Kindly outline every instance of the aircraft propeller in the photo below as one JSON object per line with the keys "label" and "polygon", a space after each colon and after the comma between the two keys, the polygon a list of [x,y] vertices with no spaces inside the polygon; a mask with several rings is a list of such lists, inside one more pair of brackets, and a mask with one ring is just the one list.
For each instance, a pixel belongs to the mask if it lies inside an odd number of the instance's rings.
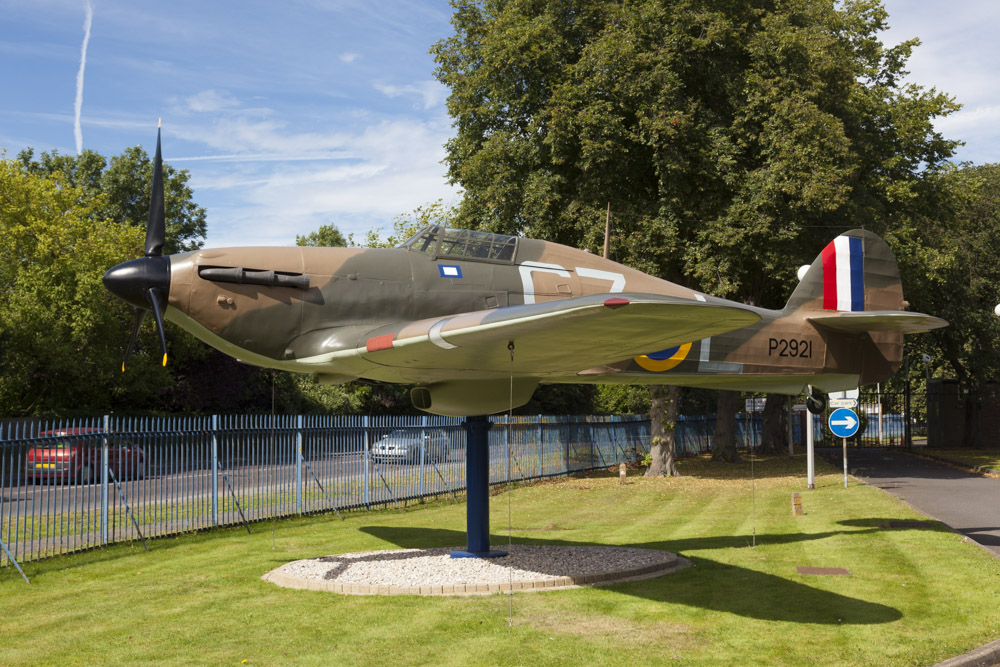
{"label": "aircraft propeller", "polygon": [[165,214],[160,129],[158,125],[158,130],[150,204],[145,243],[145,256],[121,264],[108,270],[103,277],[103,283],[109,291],[135,308],[136,315],[122,365],[124,371],[137,340],[140,327],[148,310],[152,312],[155,320],[162,350],[162,365],[166,367],[167,355],[162,310],[166,304],[170,286],[170,259],[162,254],[165,235]]}

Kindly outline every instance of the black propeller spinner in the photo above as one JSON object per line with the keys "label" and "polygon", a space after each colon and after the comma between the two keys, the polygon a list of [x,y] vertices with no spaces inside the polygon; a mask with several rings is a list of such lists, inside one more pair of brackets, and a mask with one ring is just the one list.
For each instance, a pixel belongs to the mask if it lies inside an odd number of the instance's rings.
{"label": "black propeller spinner", "polygon": [[149,214],[145,242],[145,256],[118,265],[108,270],[103,277],[103,283],[110,292],[136,309],[136,316],[122,366],[123,373],[134,347],[142,322],[148,310],[153,313],[161,345],[163,367],[167,362],[167,353],[162,314],[167,302],[170,283],[170,259],[162,255],[165,233],[165,216],[160,129],[158,125],[158,130]]}

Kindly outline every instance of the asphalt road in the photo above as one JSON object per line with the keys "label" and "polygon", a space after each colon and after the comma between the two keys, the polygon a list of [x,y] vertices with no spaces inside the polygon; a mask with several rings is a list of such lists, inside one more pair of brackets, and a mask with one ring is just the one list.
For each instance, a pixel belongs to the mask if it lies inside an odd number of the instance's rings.
{"label": "asphalt road", "polygon": [[[902,499],[921,512],[942,522],[1000,556],[1000,480],[960,471],[944,465],[920,459],[890,449],[848,449],[848,469],[857,477]],[[841,449],[819,450],[820,455],[838,467],[842,466]]]}

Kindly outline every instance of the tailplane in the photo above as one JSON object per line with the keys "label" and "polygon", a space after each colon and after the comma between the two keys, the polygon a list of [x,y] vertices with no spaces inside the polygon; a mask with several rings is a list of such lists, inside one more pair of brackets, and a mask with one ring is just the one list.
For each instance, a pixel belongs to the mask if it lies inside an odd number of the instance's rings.
{"label": "tailplane", "polygon": [[863,230],[852,230],[837,237],[829,243],[809,267],[791,296],[785,308],[785,313],[803,309],[816,312],[808,316],[809,321],[819,326],[846,332],[886,332],[915,333],[946,326],[946,321],[932,316],[906,311],[899,271],[894,255],[886,242],[873,233]]}

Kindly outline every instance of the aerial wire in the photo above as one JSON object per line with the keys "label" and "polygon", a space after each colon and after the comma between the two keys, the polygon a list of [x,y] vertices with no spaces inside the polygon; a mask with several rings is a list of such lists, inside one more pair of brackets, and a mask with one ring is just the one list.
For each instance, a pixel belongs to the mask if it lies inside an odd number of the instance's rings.
{"label": "aerial wire", "polygon": [[[749,409],[746,413],[746,431],[750,453],[750,468],[752,488],[752,548],[756,547],[756,522],[755,499],[755,485],[754,462],[754,444],[755,438],[752,429],[754,425]],[[752,398],[752,402],[756,403],[756,398]]]}
{"label": "aerial wire", "polygon": [[509,610],[508,627],[512,627],[513,623],[513,569],[511,556],[512,552],[512,512],[511,489],[511,469],[512,459],[511,438],[513,401],[514,343],[511,339],[508,344],[508,349],[510,353],[510,370],[509,405],[507,425],[506,450],[507,457],[506,478],[508,514],[508,584]]}
{"label": "aerial wire", "polygon": [[[275,399],[275,378],[276,372],[273,368],[271,371],[271,415],[272,451],[274,451],[274,441]],[[275,549],[275,513],[272,509],[272,550]]]}

